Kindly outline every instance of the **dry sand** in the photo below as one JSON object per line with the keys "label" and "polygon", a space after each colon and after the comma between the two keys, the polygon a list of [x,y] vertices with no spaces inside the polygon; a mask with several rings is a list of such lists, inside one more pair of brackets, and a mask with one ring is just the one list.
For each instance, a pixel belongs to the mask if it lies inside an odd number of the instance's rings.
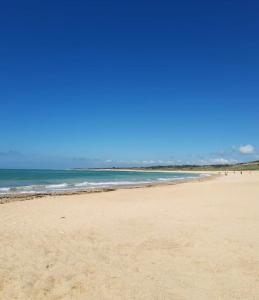
{"label": "dry sand", "polygon": [[7,203],[0,206],[0,298],[5,300],[20,299],[135,299],[207,299],[231,299],[254,300],[259,299],[259,173],[245,174],[235,174],[219,177],[209,181],[186,183],[177,185],[121,190],[104,193],[67,196],[46,197],[28,201]]}

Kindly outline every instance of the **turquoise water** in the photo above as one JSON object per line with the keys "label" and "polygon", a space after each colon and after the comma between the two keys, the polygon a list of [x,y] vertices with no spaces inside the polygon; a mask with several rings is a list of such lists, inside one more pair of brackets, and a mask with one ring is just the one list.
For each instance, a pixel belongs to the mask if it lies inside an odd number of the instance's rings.
{"label": "turquoise water", "polygon": [[165,172],[141,172],[127,171],[77,170],[28,170],[0,169],[0,195],[12,194],[31,193],[40,193],[57,192],[74,191],[87,190],[95,188],[104,188],[126,186],[137,186],[152,183],[162,182],[192,178],[196,178],[203,175],[198,174]]}

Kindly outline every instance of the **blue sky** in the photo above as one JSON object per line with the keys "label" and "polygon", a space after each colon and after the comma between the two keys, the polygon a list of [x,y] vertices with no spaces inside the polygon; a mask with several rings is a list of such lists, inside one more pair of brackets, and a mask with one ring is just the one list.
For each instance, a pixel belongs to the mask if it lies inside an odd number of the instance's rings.
{"label": "blue sky", "polygon": [[118,166],[183,163],[213,163],[243,161],[258,159],[259,151],[259,1],[248,1],[137,1],[2,1],[0,7],[0,167],[57,168],[87,166]]}

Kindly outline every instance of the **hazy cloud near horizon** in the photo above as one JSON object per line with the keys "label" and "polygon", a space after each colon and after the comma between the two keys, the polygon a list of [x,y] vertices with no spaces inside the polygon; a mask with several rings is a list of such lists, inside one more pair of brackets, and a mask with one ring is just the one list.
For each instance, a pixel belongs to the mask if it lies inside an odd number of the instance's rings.
{"label": "hazy cloud near horizon", "polygon": [[258,159],[258,154],[255,147],[249,144],[238,146],[234,146],[228,150],[223,150],[212,153],[211,154],[197,155],[192,154],[177,158],[175,155],[171,155],[169,159],[153,159],[127,160],[104,158],[92,158],[84,156],[67,156],[36,154],[23,153],[16,150],[0,151],[0,168],[66,168],[89,167],[125,167],[140,166],[163,165],[202,164],[200,165],[210,164],[231,164],[246,161],[250,161]]}

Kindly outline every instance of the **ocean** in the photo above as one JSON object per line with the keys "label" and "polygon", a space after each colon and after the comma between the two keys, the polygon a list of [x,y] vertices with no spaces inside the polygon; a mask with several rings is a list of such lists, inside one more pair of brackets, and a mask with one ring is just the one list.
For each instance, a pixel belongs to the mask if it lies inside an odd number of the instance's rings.
{"label": "ocean", "polygon": [[156,183],[182,180],[186,179],[197,178],[205,175],[194,173],[161,172],[157,171],[152,172],[108,170],[39,170],[17,169],[0,169],[0,196],[3,196],[13,194],[26,194],[49,193],[57,192],[58,193],[73,191],[81,191],[94,189],[127,187],[132,186],[138,186]]}

